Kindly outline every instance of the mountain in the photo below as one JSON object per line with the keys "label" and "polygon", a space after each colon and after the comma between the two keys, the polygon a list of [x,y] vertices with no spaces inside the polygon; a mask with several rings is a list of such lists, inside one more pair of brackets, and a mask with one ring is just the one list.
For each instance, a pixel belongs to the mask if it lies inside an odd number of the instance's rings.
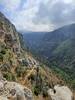
{"label": "mountain", "polygon": [[26,32],[24,35],[23,35],[25,39],[25,41],[26,41],[28,46],[30,46],[28,47],[34,49],[32,50],[37,50],[37,53],[38,51],[41,55],[42,53],[42,56],[51,56],[52,54],[52,52],[54,49],[55,48],[60,44],[62,44],[60,43],[66,40],[67,39],[75,37],[74,36],[75,28],[75,24],[70,24],[72,25],[68,25],[63,27],[51,32],[32,32],[34,33],[31,32],[27,34]]}
{"label": "mountain", "polygon": [[30,50],[32,48],[33,49],[37,48],[39,45],[41,41],[41,40],[45,34],[47,32],[20,32],[24,34],[23,35],[24,41],[29,48]]}
{"label": "mountain", "polygon": [[[54,49],[56,49],[57,46],[61,45],[61,43],[70,38],[73,38],[74,37],[74,32],[75,32],[75,24],[71,24],[72,25],[65,26],[54,31],[48,33],[43,37],[43,39],[42,39],[42,44],[40,45],[41,49],[40,52],[44,52],[43,54],[45,54],[44,56],[46,56],[47,55],[47,57],[51,57],[51,55],[54,55],[52,53]],[[44,52],[45,49],[45,52]],[[46,54],[45,54],[46,53]]]}
{"label": "mountain", "polygon": [[[75,72],[74,74],[75,70],[75,24],[70,24],[55,30],[54,31],[45,33],[42,37],[42,39],[40,39],[40,43],[36,41],[37,40],[38,39],[36,35],[36,37],[35,42],[32,38],[31,41],[30,45],[29,46],[33,47],[31,48],[30,48],[33,53],[35,52],[35,55],[39,55],[39,60],[41,56],[42,57],[42,61],[45,63],[57,73],[66,81],[70,83],[73,87],[74,89],[75,87]],[[33,45],[33,40],[35,43],[35,45]],[[30,40],[28,40],[28,37],[27,40],[27,41],[30,41]],[[40,35],[39,36],[40,38]],[[39,46],[36,46],[37,45]]]}
{"label": "mountain", "polygon": [[[28,50],[26,44],[24,44],[23,35],[18,32],[13,24],[0,12],[0,100],[34,100],[51,100],[51,97],[49,96],[47,91],[51,88],[53,89],[55,84],[56,85],[58,84],[63,85],[61,84],[67,85],[60,77],[45,65],[36,59],[34,57]],[[41,36],[39,41],[38,42],[40,41],[42,36]],[[38,36],[37,36],[38,38],[40,37]]]}
{"label": "mountain", "polygon": [[[22,87],[24,86],[20,85],[22,83],[16,83],[18,82],[18,78],[17,76],[18,72],[16,71],[17,67],[19,71],[20,70],[19,67],[20,66],[22,65],[19,63],[19,59],[22,59],[23,51],[21,45],[21,37],[19,33],[17,31],[14,25],[0,12],[0,100],[18,100],[16,99],[21,100],[28,100],[30,97],[30,100],[33,100],[32,93],[30,89],[26,88],[26,86]],[[21,88],[25,88],[24,90]],[[21,71],[20,72],[21,74]]]}

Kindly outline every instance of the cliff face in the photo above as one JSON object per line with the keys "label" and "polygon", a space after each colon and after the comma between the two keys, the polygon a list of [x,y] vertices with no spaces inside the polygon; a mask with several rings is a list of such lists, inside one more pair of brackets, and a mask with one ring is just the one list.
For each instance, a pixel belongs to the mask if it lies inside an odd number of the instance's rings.
{"label": "cliff face", "polygon": [[11,67],[12,67],[15,66],[13,67],[18,66],[18,60],[20,56],[21,58],[21,50],[22,48],[21,47],[20,36],[15,27],[4,15],[0,12],[0,57],[1,71],[5,71],[5,67],[4,67],[5,65],[7,70],[8,68],[10,71]]}
{"label": "cliff face", "polygon": [[[27,88],[26,87],[19,84],[20,83],[13,82],[11,81],[16,81],[18,82],[17,74],[17,71],[16,71],[20,65],[20,69],[22,66],[22,57],[24,57],[22,50],[21,44],[21,40],[19,39],[21,39],[20,35],[16,30],[14,25],[12,24],[11,23],[0,11],[0,100],[32,100],[33,98],[33,96],[31,90]],[[21,69],[18,70],[20,71]],[[21,72],[18,72],[18,74],[19,73]],[[21,62],[20,60],[21,58]],[[25,62],[25,59],[24,60]]]}
{"label": "cliff face", "polygon": [[20,53],[20,48],[21,50],[20,43],[19,36],[17,31],[16,30],[14,25],[10,23],[10,21],[6,18],[5,17],[1,12],[0,14],[0,42],[4,43],[7,48],[10,48],[14,51],[12,52]]}

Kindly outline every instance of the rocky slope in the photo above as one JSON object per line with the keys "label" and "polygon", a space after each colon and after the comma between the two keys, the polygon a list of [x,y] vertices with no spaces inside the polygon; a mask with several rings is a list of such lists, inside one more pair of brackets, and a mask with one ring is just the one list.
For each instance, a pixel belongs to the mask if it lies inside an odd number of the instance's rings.
{"label": "rocky slope", "polygon": [[[49,100],[51,99],[47,92],[49,88],[53,88],[55,84],[65,84],[63,85],[67,84],[51,70],[44,65],[38,61],[34,59],[34,58],[30,52],[27,52],[27,49],[25,49],[23,43],[22,39],[22,35],[16,31],[15,27],[1,12],[0,14],[0,74],[1,72],[0,81],[0,100],[34,100]],[[32,89],[32,93],[31,91]]]}
{"label": "rocky slope", "polygon": [[2,76],[1,74],[0,77],[0,100],[33,100],[33,96],[31,90],[30,90],[24,86],[21,85],[15,82],[9,82],[5,80]]}
{"label": "rocky slope", "polygon": [[[27,60],[25,60],[25,56],[24,58],[23,51],[21,45],[21,43],[22,39],[21,41],[22,36],[20,36],[20,35],[16,30],[14,25],[12,24],[11,23],[0,11],[0,100],[33,100],[32,93],[29,89],[24,86],[23,86],[18,83],[17,83],[18,81],[17,74],[15,70],[20,66],[22,66],[23,63],[26,66],[28,66]],[[12,82],[15,81],[16,81],[16,82]],[[24,59],[22,59],[23,57]],[[29,97],[30,96],[32,97]]]}

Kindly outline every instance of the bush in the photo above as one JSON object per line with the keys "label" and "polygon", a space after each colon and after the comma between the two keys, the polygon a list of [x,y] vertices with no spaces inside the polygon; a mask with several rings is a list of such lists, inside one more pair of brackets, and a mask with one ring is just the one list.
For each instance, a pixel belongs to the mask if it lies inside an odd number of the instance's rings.
{"label": "bush", "polygon": [[29,80],[32,79],[30,80],[35,81],[35,75],[31,74],[28,78]]}
{"label": "bush", "polygon": [[23,67],[24,66],[28,66],[28,62],[24,60],[22,62]]}
{"label": "bush", "polygon": [[17,75],[17,77],[21,77],[25,74],[25,70],[23,66],[18,66],[20,67],[17,67],[15,71],[16,71]]}
{"label": "bush", "polygon": [[3,61],[3,56],[0,52],[0,61]]}
{"label": "bush", "polygon": [[5,72],[10,71],[10,65],[6,63],[2,65],[0,69],[1,69],[1,71]]}
{"label": "bush", "polygon": [[7,79],[5,80],[12,81],[16,81],[16,80],[15,76],[11,73],[7,72],[8,73],[4,73],[3,76],[5,78]]}
{"label": "bush", "polygon": [[42,91],[42,84],[37,82],[34,88],[34,93],[37,97]]}
{"label": "bush", "polygon": [[72,88],[75,89],[75,80],[73,80],[72,83]]}
{"label": "bush", "polygon": [[2,49],[1,54],[5,55],[3,54],[6,54],[6,52],[7,51],[3,50]]}
{"label": "bush", "polygon": [[43,97],[48,97],[48,95],[47,90],[44,90],[42,94],[43,94]]}
{"label": "bush", "polygon": [[34,89],[34,93],[37,97],[40,93],[41,92],[39,87],[37,86],[35,86]]}

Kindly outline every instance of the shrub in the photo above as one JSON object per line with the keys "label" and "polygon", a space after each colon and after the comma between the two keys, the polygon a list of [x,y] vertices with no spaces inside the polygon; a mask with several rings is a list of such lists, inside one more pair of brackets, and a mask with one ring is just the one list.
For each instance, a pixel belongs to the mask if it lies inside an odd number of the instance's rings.
{"label": "shrub", "polygon": [[5,80],[12,81],[16,81],[16,80],[15,76],[11,73],[7,72],[8,73],[4,73],[3,76],[5,78],[7,79]]}
{"label": "shrub", "polygon": [[17,77],[21,77],[25,74],[25,70],[23,66],[18,66],[20,67],[17,67],[15,71],[16,71],[17,75]]}
{"label": "shrub", "polygon": [[75,89],[75,80],[73,80],[72,83],[72,88]]}
{"label": "shrub", "polygon": [[35,75],[31,74],[28,78],[29,80],[32,79],[30,80],[35,81]]}
{"label": "shrub", "polygon": [[43,86],[41,82],[39,81],[37,82],[36,83],[36,84],[34,88],[34,93],[37,97],[42,91],[42,88]]}
{"label": "shrub", "polygon": [[0,52],[0,61],[3,61],[3,56]]}
{"label": "shrub", "polygon": [[48,97],[48,95],[47,90],[44,90],[42,94],[43,94],[43,97]]}
{"label": "shrub", "polygon": [[10,71],[10,65],[6,63],[1,66],[1,71],[6,72],[6,71]]}
{"label": "shrub", "polygon": [[34,87],[34,93],[37,97],[39,95],[41,91],[40,90],[39,86],[38,85]]}
{"label": "shrub", "polygon": [[24,60],[22,62],[23,67],[24,66],[28,66],[28,62]]}
{"label": "shrub", "polygon": [[7,51],[3,50],[2,49],[1,54],[5,55],[3,54],[6,54],[6,52]]}

